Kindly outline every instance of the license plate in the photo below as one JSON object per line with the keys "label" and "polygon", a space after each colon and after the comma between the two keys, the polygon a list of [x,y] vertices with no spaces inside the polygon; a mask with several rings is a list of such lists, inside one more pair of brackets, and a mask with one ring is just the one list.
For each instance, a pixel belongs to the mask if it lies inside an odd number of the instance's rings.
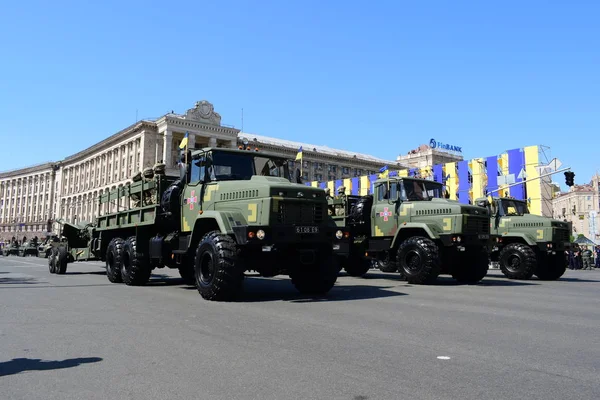
{"label": "license plate", "polygon": [[319,233],[319,227],[315,226],[298,226],[294,229],[296,229],[296,233],[304,234],[309,233]]}
{"label": "license plate", "polygon": [[489,239],[489,235],[487,234],[479,234],[478,237],[480,239]]}

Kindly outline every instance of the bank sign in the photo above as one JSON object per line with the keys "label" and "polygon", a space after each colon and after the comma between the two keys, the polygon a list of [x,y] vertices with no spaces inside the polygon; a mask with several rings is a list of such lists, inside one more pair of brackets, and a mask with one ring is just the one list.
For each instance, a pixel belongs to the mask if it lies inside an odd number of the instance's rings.
{"label": "bank sign", "polygon": [[429,144],[432,149],[439,149],[458,152],[462,152],[462,146],[458,146],[447,144],[440,142],[439,142],[432,138]]}

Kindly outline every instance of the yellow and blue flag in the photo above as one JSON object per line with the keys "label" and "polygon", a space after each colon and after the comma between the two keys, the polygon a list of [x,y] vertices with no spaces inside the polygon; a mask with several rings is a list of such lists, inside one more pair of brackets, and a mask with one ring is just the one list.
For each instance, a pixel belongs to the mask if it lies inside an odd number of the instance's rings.
{"label": "yellow and blue flag", "polygon": [[180,149],[182,149],[186,148],[188,143],[188,139],[189,133],[186,131],[185,135],[179,146]]}
{"label": "yellow and blue flag", "polygon": [[389,170],[387,165],[381,168],[380,167],[379,174],[379,178],[381,179],[385,178],[389,176]]}
{"label": "yellow and blue flag", "polygon": [[298,152],[296,156],[295,160],[299,160],[302,161],[302,155],[303,149],[301,145],[298,150]]}

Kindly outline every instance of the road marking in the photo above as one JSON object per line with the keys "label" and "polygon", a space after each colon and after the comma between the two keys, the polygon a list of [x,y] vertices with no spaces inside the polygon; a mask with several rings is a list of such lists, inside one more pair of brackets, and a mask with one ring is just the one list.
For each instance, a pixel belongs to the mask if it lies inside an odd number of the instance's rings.
{"label": "road marking", "polygon": [[451,358],[447,356],[438,356],[437,359],[444,360],[448,360]]}

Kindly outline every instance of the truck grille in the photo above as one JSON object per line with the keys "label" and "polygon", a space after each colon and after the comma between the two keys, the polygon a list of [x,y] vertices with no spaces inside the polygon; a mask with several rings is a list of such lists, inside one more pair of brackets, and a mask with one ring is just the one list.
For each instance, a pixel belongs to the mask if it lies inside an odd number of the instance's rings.
{"label": "truck grille", "polygon": [[284,224],[320,224],[323,220],[325,206],[308,203],[284,202],[280,202],[279,205],[276,217],[277,223]]}
{"label": "truck grille", "polygon": [[569,242],[570,240],[570,234],[569,230],[565,229],[554,229],[554,233],[553,238],[554,236],[554,242]]}
{"label": "truck grille", "polygon": [[483,218],[479,217],[469,216],[467,218],[467,222],[463,232],[465,234],[490,234],[490,222],[489,218]]}

